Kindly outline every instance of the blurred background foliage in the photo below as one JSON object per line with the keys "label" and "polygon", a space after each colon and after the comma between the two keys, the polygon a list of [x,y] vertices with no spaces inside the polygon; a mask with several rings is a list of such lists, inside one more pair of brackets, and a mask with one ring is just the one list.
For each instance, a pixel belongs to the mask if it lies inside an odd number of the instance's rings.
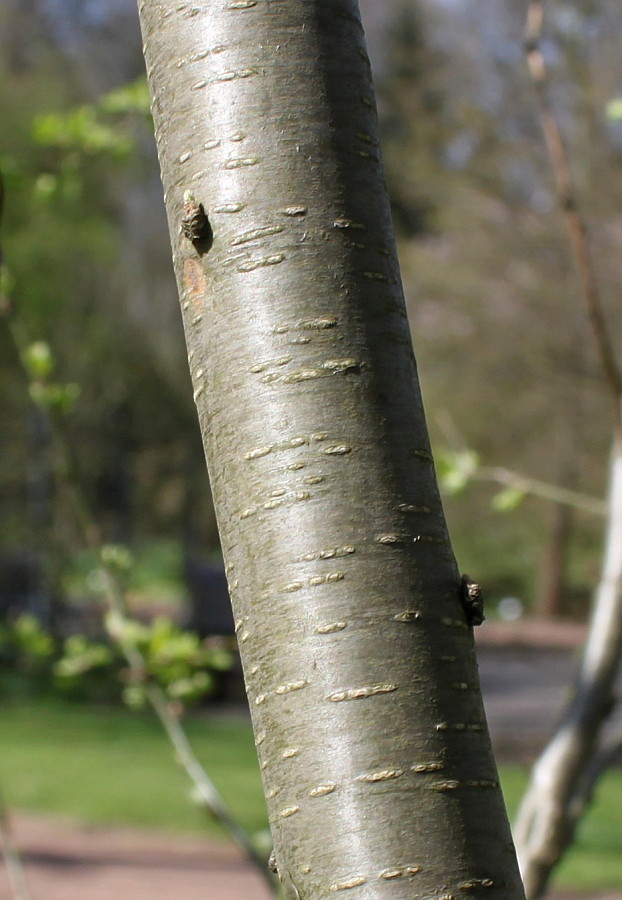
{"label": "blurred background foliage", "polygon": [[[30,590],[75,603],[88,603],[96,569],[62,502],[48,428],[33,401],[23,357],[28,347],[52,348],[55,384],[74,387],[66,426],[80,491],[94,510],[104,540],[131,546],[136,562],[128,582],[129,597],[139,609],[180,605],[192,589],[184,578],[188,559],[218,559],[218,540],[186,362],[153,142],[135,9],[132,0],[9,0],[0,5],[1,136],[0,165],[6,185],[1,243],[6,267],[3,309],[23,338],[20,353],[8,329],[0,326],[0,589],[18,559],[29,572]],[[523,8],[507,0],[362,0],[378,94],[387,183],[391,194],[407,299],[432,437],[445,490],[445,503],[459,564],[486,586],[490,606],[511,595],[534,613],[583,617],[598,572],[602,517],[485,482],[485,467],[498,466],[598,498],[604,490],[609,434],[607,398],[578,292],[523,58]],[[622,137],[619,50],[622,10],[617,0],[549,1],[546,52],[553,76],[553,100],[571,150],[580,199],[590,221],[614,345],[622,326],[617,294],[622,226]],[[473,464],[467,478],[459,467],[467,457]]]}

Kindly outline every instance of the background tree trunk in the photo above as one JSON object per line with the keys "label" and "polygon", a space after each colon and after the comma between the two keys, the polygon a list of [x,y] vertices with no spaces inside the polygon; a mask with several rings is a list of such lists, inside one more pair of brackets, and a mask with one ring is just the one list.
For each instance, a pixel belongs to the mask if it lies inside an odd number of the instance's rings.
{"label": "background tree trunk", "polygon": [[565,142],[549,93],[548,72],[541,46],[545,8],[542,0],[530,0],[527,12],[525,45],[528,65],[537,98],[540,121],[552,168],[559,205],[563,213],[581,293],[601,367],[604,385],[612,403],[613,435],[607,496],[608,512],[600,579],[595,593],[586,643],[575,689],[554,734],[534,765],[529,784],[517,816],[516,836],[527,897],[534,900],[544,895],[551,873],[572,841],[577,821],[589,800],[597,778],[614,756],[617,736],[602,736],[603,727],[616,705],[615,684],[622,658],[622,375],[603,302],[585,218],[581,209]]}
{"label": "background tree trunk", "polygon": [[540,570],[540,578],[534,608],[535,615],[544,618],[554,618],[560,615],[562,607],[566,585],[566,559],[573,518],[572,510],[560,504],[556,504],[553,509],[544,553]]}
{"label": "background tree trunk", "polygon": [[202,0],[193,4],[169,1],[140,3],[160,159],[191,368],[237,625],[279,872],[290,898],[321,898],[346,890],[359,897],[491,897],[516,898],[522,894],[481,703],[472,639],[460,602],[460,584],[435,483],[382,177],[371,79],[356,0]]}
{"label": "background tree trunk", "polygon": [[551,874],[573,840],[576,824],[590,799],[596,780],[615,755],[620,740],[615,735],[611,743],[602,734],[603,726],[616,706],[615,685],[622,654],[622,438],[617,434],[613,443],[608,497],[609,510],[602,567],[581,665],[574,692],[552,737],[534,765],[529,783],[517,817],[515,831],[527,897],[534,900],[545,895]]}

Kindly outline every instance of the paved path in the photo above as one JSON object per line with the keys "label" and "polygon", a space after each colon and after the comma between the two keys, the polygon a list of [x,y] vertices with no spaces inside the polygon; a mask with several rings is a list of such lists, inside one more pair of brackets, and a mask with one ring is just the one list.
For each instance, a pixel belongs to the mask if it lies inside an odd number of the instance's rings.
{"label": "paved path", "polygon": [[[530,761],[544,745],[558,721],[576,677],[580,660],[580,651],[585,635],[585,627],[574,623],[530,620],[509,625],[501,623],[486,623],[476,631],[480,677],[488,721],[497,757],[502,760]],[[610,719],[610,725],[618,723],[622,717],[622,703]]]}
{"label": "paved path", "polygon": [[[15,831],[23,851],[33,900],[270,900],[270,896],[257,876],[230,846],[191,837],[187,838],[123,829],[81,827],[68,820],[20,816],[15,818]],[[4,871],[0,865],[0,900],[13,900]],[[552,892],[547,900],[588,900],[586,896],[563,892]],[[589,895],[590,900],[622,900],[622,890]]]}
{"label": "paved path", "polygon": [[[68,820],[21,816],[14,816],[14,831],[25,861],[32,900],[269,900],[270,896],[259,878],[230,845],[191,837],[185,838],[132,830],[81,826]],[[0,900],[12,900],[4,869],[0,868]]]}

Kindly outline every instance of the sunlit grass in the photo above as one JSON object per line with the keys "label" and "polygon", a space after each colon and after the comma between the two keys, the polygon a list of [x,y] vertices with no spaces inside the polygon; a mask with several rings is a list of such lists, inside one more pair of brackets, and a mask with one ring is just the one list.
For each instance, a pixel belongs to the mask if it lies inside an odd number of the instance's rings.
{"label": "sunlit grass", "polygon": [[[205,830],[213,836],[222,835],[220,828],[195,806],[190,799],[190,783],[176,762],[159,724],[148,715],[115,708],[91,707],[47,700],[7,706],[3,709],[0,722],[0,781],[11,805],[21,809],[67,814],[89,822],[103,822],[187,831]],[[186,726],[197,754],[235,814],[250,832],[266,828],[266,818],[251,730],[244,718],[231,720],[204,715],[187,719]]]}
{"label": "sunlit grass", "polygon": [[[188,780],[177,766],[159,726],[148,714],[136,714],[122,709],[85,706],[47,699],[5,705],[0,720],[0,783],[13,806],[26,810],[69,815],[91,823],[105,823],[167,829],[179,832],[204,831],[216,838],[223,833],[191,803]],[[250,725],[243,715],[227,718],[210,713],[190,716],[185,724],[199,756],[237,817],[252,834],[266,828],[266,817]],[[610,770],[601,780],[594,804],[581,824],[576,843],[556,873],[555,884],[585,892],[622,887],[622,770]],[[501,777],[510,814],[514,814],[527,779],[527,770],[516,766],[502,766]]]}

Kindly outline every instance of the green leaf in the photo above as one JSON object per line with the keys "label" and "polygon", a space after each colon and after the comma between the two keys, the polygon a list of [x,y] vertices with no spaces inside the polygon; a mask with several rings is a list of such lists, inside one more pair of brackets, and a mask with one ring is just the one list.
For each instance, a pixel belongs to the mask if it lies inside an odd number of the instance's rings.
{"label": "green leaf", "polygon": [[120,612],[116,610],[110,610],[105,617],[105,626],[108,633],[113,640],[121,645],[137,647],[142,650],[143,645],[149,640],[150,634],[150,626],[141,623],[125,616]]}
{"label": "green leaf", "polygon": [[57,195],[59,188],[59,177],[50,173],[43,173],[36,178],[33,189],[35,200],[41,202],[47,202]]}
{"label": "green leaf", "polygon": [[145,707],[146,703],[146,696],[144,688],[142,686],[135,684],[131,684],[124,688],[122,692],[122,698],[127,706],[133,709],[141,709]]}
{"label": "green leaf", "polygon": [[227,671],[233,666],[233,656],[228,650],[221,648],[206,648],[208,653],[207,660],[209,667],[217,671]]}
{"label": "green leaf", "polygon": [[605,108],[605,114],[608,119],[612,121],[618,121],[622,120],[622,98],[615,98],[608,102]]}
{"label": "green leaf", "polygon": [[66,414],[72,411],[81,393],[81,389],[78,384],[73,382],[57,386],[56,407],[60,413]]}
{"label": "green leaf", "polygon": [[111,666],[114,660],[114,653],[110,647],[101,643],[91,642],[82,635],[73,635],[65,641],[63,647],[64,654],[54,667],[54,674],[61,679],[68,678],[72,679],[83,675],[95,669],[105,669]]}
{"label": "green leaf", "polygon": [[0,297],[7,297],[11,295],[14,289],[15,281],[10,271],[6,265],[0,265]]}
{"label": "green leaf", "polygon": [[441,488],[448,494],[457,494],[466,488],[479,468],[480,462],[478,454],[470,449],[456,452],[445,451],[438,454],[436,462],[437,473]]}
{"label": "green leaf", "polygon": [[48,343],[43,341],[36,341],[28,346],[23,352],[22,357],[22,362],[26,371],[30,378],[35,379],[45,379],[49,377],[54,369],[55,363],[51,349]]}
{"label": "green leaf", "polygon": [[213,685],[212,679],[208,673],[204,672],[197,672],[192,677],[179,678],[170,682],[166,688],[168,696],[172,699],[184,702],[195,701],[199,699],[211,690]]}
{"label": "green leaf", "polygon": [[112,90],[99,100],[99,108],[106,113],[119,115],[136,112],[146,115],[150,114],[150,98],[146,78],[143,76],[128,84]]}
{"label": "green leaf", "polygon": [[54,410],[60,413],[65,414],[71,411],[80,394],[80,390],[79,385],[72,383],[64,385],[37,380],[31,383],[29,387],[29,394],[32,401],[39,407],[43,409]]}
{"label": "green leaf", "polygon": [[54,391],[50,389],[50,386],[40,381],[36,381],[29,385],[29,395],[33,403],[38,407],[42,409],[48,409],[54,404]]}
{"label": "green leaf", "polygon": [[515,510],[522,502],[525,496],[524,492],[514,487],[507,487],[492,497],[491,504],[491,508],[498,512],[510,512]]}
{"label": "green leaf", "polygon": [[95,107],[91,105],[83,105],[72,110],[65,114],[51,113],[37,116],[33,123],[32,136],[38,143],[66,150],[78,150],[89,154],[106,153],[117,156],[126,156],[133,148],[133,140],[118,129],[101,121]]}
{"label": "green leaf", "polygon": [[101,547],[100,556],[103,564],[117,571],[122,572],[128,571],[134,565],[134,559],[131,551],[126,547],[120,544],[106,544]]}
{"label": "green leaf", "polygon": [[23,655],[38,660],[42,660],[52,655],[54,648],[53,639],[44,631],[36,618],[29,614],[21,614],[12,625],[13,641]]}

